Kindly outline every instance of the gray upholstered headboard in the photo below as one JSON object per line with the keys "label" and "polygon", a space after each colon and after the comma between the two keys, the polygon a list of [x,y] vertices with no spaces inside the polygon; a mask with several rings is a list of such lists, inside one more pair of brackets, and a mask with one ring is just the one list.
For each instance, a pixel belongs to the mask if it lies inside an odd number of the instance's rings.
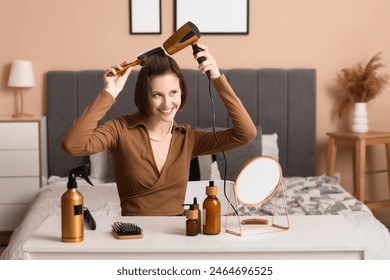
{"label": "gray upholstered headboard", "polygon": [[[316,130],[316,71],[312,69],[232,69],[222,71],[225,75],[250,114],[255,124],[260,125],[264,134],[278,133],[279,161],[282,167],[284,176],[315,176]],[[87,159],[70,157],[62,151],[59,144],[64,134],[84,108],[89,105],[103,87],[103,71],[97,70],[88,71],[50,71],[47,76],[48,86],[48,155],[49,175],[63,176],[70,169],[85,163]],[[188,100],[185,107],[180,111],[176,118],[177,123],[188,123],[195,127],[211,127],[211,105],[208,90],[208,81],[205,75],[196,70],[183,69],[189,92]],[[136,110],[133,99],[133,91],[138,72],[133,71],[122,93],[103,121],[119,115],[128,114]],[[216,112],[216,127],[226,127],[230,126],[226,111],[220,100],[214,97]],[[217,96],[215,90],[212,95]]]}

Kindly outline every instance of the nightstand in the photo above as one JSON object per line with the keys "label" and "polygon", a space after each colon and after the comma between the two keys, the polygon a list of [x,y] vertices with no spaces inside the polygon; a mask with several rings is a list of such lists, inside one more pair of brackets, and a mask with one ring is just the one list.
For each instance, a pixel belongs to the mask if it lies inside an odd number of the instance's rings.
{"label": "nightstand", "polygon": [[[335,166],[337,154],[337,147],[340,145],[349,145],[354,146],[355,152],[355,173],[356,195],[357,199],[367,204],[370,209],[386,207],[390,207],[390,200],[371,202],[366,202],[366,175],[383,172],[387,172],[388,178],[388,185],[390,190],[390,132],[377,132],[371,131],[369,132],[360,134],[351,132],[340,132],[326,133],[329,137],[328,146],[328,159],[327,172],[328,176],[333,176],[335,170]],[[381,170],[366,171],[366,147],[370,145],[383,145],[386,147],[387,169]]]}
{"label": "nightstand", "polygon": [[46,185],[48,176],[47,165],[46,126],[46,117],[40,116],[29,118],[17,119],[10,117],[0,117],[0,232],[9,234],[20,224],[30,204],[36,196],[41,186]]}

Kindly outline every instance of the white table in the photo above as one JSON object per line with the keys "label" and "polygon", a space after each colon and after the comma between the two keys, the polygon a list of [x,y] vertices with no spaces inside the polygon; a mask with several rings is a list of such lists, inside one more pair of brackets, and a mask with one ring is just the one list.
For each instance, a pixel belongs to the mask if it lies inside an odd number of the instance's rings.
{"label": "white table", "polygon": [[[185,236],[185,217],[121,217],[107,216],[95,217],[97,224],[97,229],[93,231],[85,229],[84,241],[80,243],[61,243],[61,231],[60,216],[49,217],[23,246],[25,259],[363,259],[368,246],[354,231],[343,216],[290,216],[290,230],[267,234],[261,233],[254,235],[240,237],[224,232],[226,219],[222,219],[222,231],[220,235],[209,236],[201,234],[193,236]],[[144,229],[144,239],[118,240],[111,235],[111,224],[115,221],[124,221],[136,223]],[[229,224],[238,219],[229,220]]]}

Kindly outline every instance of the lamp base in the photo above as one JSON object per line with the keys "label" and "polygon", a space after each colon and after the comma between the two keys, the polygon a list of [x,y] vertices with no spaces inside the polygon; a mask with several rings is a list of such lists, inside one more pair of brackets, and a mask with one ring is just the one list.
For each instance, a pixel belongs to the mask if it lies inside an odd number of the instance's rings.
{"label": "lamp base", "polygon": [[20,98],[20,107],[18,113],[14,114],[13,117],[16,118],[30,118],[34,116],[31,114],[25,113],[24,110],[23,93],[23,88],[21,87],[19,92]]}
{"label": "lamp base", "polygon": [[13,117],[16,118],[30,118],[34,116],[31,114],[22,113],[22,114],[20,113],[18,114],[14,114]]}

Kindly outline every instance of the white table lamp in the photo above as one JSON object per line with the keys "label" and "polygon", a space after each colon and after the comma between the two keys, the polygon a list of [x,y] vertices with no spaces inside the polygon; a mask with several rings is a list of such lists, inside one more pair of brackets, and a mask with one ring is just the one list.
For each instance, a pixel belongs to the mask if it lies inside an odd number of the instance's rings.
{"label": "white table lamp", "polygon": [[15,118],[21,118],[32,117],[32,115],[24,113],[23,94],[23,88],[30,87],[35,87],[35,79],[32,65],[31,61],[20,60],[15,60],[12,64],[8,84],[9,87],[14,87],[18,88],[19,97],[20,101],[20,112],[14,115]]}

